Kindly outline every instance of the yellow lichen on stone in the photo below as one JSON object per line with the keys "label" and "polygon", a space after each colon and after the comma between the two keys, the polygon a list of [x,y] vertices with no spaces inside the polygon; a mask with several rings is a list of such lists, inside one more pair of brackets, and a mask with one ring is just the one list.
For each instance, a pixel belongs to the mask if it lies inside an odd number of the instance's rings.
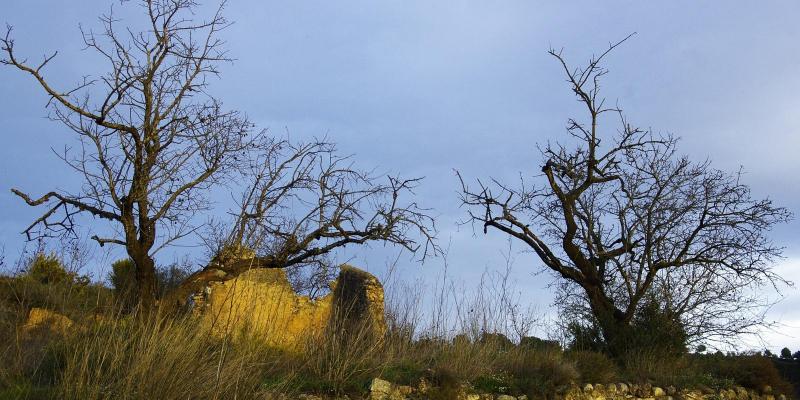
{"label": "yellow lichen on stone", "polygon": [[313,302],[305,296],[298,296],[291,287],[283,270],[275,269],[254,269],[245,272],[235,279],[211,286],[205,300],[207,305],[203,313],[203,321],[216,336],[252,334],[266,340],[268,344],[289,350],[295,348],[307,334],[324,329],[330,314],[330,295]]}
{"label": "yellow lichen on stone", "polygon": [[210,285],[196,305],[202,322],[217,338],[229,335],[235,339],[248,335],[264,340],[269,345],[289,351],[301,350],[301,346],[310,338],[323,333],[332,326],[343,326],[336,322],[344,318],[348,323],[354,320],[367,320],[374,333],[382,335],[386,330],[383,313],[383,288],[375,277],[366,272],[344,265],[331,293],[319,299],[313,300],[295,293],[288,280],[284,271],[280,269],[255,269],[244,272],[235,279]]}
{"label": "yellow lichen on stone", "polygon": [[36,331],[46,330],[52,333],[63,335],[67,334],[73,325],[73,321],[67,317],[56,312],[41,308],[31,308],[28,318],[24,325],[22,325],[21,330],[26,334],[30,334]]}

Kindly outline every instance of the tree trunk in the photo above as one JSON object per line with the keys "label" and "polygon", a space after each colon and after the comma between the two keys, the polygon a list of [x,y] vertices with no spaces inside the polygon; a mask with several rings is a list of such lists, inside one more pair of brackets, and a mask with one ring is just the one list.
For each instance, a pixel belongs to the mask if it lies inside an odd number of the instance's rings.
{"label": "tree trunk", "polygon": [[155,267],[155,262],[152,257],[145,252],[129,251],[129,255],[135,264],[135,275],[138,292],[138,304],[143,310],[148,311],[153,310],[156,304],[157,281]]}
{"label": "tree trunk", "polygon": [[625,354],[629,346],[628,340],[631,329],[630,322],[623,312],[616,307],[612,301],[605,296],[600,288],[584,288],[588,296],[591,309],[599,325],[607,351],[612,357],[619,358]]}

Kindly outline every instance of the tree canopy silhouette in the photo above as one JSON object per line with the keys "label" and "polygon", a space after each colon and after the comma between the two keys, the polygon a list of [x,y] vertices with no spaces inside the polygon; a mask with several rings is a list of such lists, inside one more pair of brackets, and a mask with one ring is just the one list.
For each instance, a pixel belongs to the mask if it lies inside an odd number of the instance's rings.
{"label": "tree canopy silhouette", "polygon": [[[49,97],[50,117],[74,133],[81,144],[76,151],[62,153],[61,159],[82,178],[82,185],[72,190],[54,190],[35,197],[15,188],[11,191],[29,205],[46,209],[25,231],[29,239],[74,232],[78,216],[86,214],[109,222],[114,234],[92,236],[99,245],[122,245],[134,264],[139,303],[148,310],[156,304],[157,288],[155,253],[204,227],[201,217],[211,209],[210,190],[221,187],[242,189],[241,210],[235,210],[223,247],[261,244],[246,268],[276,268],[322,262],[325,255],[342,246],[378,241],[394,243],[414,251],[423,246],[423,255],[435,250],[432,219],[412,201],[404,201],[419,180],[376,176],[359,171],[348,159],[337,154],[335,147],[323,139],[300,144],[274,138],[256,128],[242,112],[224,109],[222,102],[208,91],[209,78],[219,75],[220,64],[232,61],[219,34],[231,24],[223,15],[224,1],[208,19],[200,19],[198,4],[192,0],[140,0],[145,24],[140,31],[123,25],[111,11],[101,17],[102,33],[81,30],[83,44],[106,60],[107,73],[97,77],[85,77],[72,89],[59,89],[47,79],[45,70],[56,59],[56,52],[34,65],[18,54],[10,25],[1,41],[3,56],[0,62],[31,76]],[[211,280],[229,280],[245,269],[245,265],[217,258],[212,264],[192,275],[169,296],[171,303],[180,303],[190,291]],[[295,213],[294,205],[306,206]]]}
{"label": "tree canopy silhouette", "polygon": [[[603,339],[614,353],[621,351],[630,337],[632,322],[642,307],[651,299],[657,299],[662,310],[681,320],[690,338],[729,338],[732,333],[748,332],[764,320],[752,301],[753,289],[785,281],[772,270],[772,262],[782,251],[766,236],[772,226],[790,219],[790,212],[766,199],[753,198],[749,187],[741,181],[741,174],[714,169],[708,161],[696,162],[677,153],[677,138],[632,126],[619,106],[609,106],[600,94],[600,82],[607,73],[601,62],[622,40],[577,69],[569,66],[560,51],[548,51],[563,69],[569,86],[585,112],[585,118],[567,120],[568,146],[566,141],[550,143],[540,149],[544,162],[535,184],[523,176],[518,182],[505,182],[494,179],[468,184],[460,174],[462,203],[468,208],[469,220],[486,231],[495,229],[523,243],[556,275],[567,295],[558,302],[583,309],[598,323]],[[604,125],[615,118],[618,132],[612,135]]]}

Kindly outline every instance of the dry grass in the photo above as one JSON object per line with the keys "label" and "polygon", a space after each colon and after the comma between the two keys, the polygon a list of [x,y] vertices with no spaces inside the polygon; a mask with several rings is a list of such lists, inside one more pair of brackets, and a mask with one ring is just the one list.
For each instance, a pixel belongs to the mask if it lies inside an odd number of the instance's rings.
{"label": "dry grass", "polygon": [[[750,379],[749,386],[767,382],[780,391],[788,390],[761,359],[728,361],[709,358],[694,362],[685,357],[669,363],[655,355],[640,354],[618,364],[599,354],[587,352],[563,352],[559,349],[518,346],[502,337],[485,333],[502,332],[518,341],[532,321],[502,292],[510,289],[499,279],[500,287],[486,284],[465,297],[465,291],[443,280],[434,287],[434,307],[421,305],[421,285],[404,286],[390,282],[386,292],[388,333],[375,338],[372,327],[364,324],[308,333],[304,352],[294,353],[272,348],[252,334],[218,338],[201,329],[192,317],[148,318],[120,312],[106,292],[71,283],[62,285],[44,284],[18,278],[0,278],[3,288],[0,309],[0,399],[38,398],[91,399],[270,399],[306,393],[325,395],[348,394],[352,399],[363,398],[373,377],[383,377],[395,383],[417,385],[422,379],[438,387],[427,395],[432,399],[450,399],[469,382],[473,391],[530,395],[533,399],[549,397],[561,386],[574,382],[604,383],[622,379],[680,384],[728,385]],[[52,308],[72,317],[78,327],[64,337],[45,330],[34,335],[21,335],[18,328],[32,306]],[[503,320],[502,315],[514,315],[514,324]],[[747,377],[759,371],[761,383]]]}

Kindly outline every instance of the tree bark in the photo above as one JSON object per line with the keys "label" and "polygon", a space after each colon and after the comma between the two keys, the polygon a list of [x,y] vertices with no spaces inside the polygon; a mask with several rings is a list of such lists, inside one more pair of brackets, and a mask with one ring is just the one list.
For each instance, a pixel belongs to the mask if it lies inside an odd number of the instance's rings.
{"label": "tree bark", "polygon": [[137,286],[139,301],[139,306],[145,311],[149,311],[154,309],[156,304],[157,280],[156,275],[155,262],[151,256],[145,251],[131,251],[130,248],[128,253],[135,265],[135,277]]}

